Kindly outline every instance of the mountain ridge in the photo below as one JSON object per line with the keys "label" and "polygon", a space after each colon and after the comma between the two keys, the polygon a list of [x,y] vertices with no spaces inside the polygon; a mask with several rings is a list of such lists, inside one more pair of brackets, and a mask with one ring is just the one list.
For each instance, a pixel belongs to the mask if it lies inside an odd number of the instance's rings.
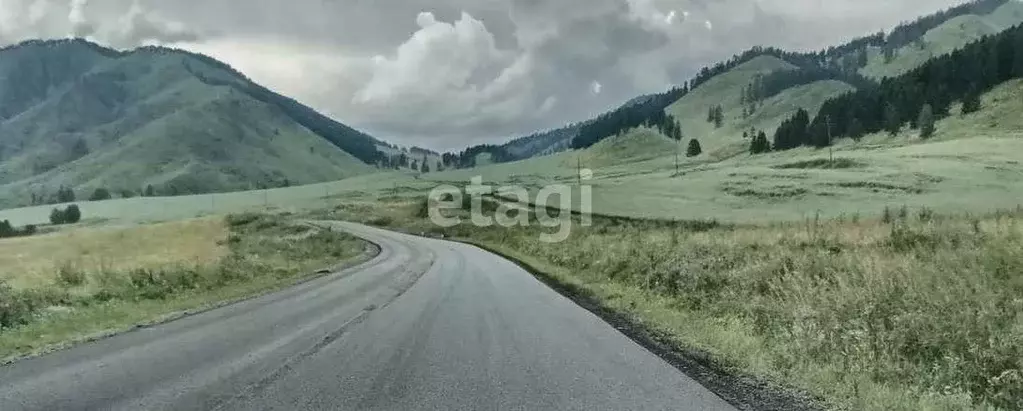
{"label": "mountain ridge", "polygon": [[[61,185],[76,188],[82,198],[99,187],[127,195],[146,191],[150,185],[161,195],[213,192],[328,181],[370,172],[383,156],[375,147],[383,142],[327,117],[292,99],[275,93],[222,62],[204,55],[163,47],[144,47],[128,51],[110,49],[82,39],[32,40],[0,49],[0,132],[0,203],[8,205],[26,204],[41,198],[48,202]],[[106,169],[122,169],[123,174],[113,174]]]}

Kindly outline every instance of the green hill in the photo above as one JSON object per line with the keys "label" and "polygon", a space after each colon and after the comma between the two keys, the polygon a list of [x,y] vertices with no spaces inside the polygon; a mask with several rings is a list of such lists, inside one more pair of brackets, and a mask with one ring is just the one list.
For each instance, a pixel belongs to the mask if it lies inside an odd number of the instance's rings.
{"label": "green hill", "polygon": [[[573,155],[583,162],[587,167],[597,168],[646,160],[673,154],[680,149],[678,143],[652,129],[641,127],[622,135],[605,139],[591,147]],[[565,160],[567,167],[576,167],[575,159],[570,158]]]}
{"label": "green hill", "polygon": [[[819,81],[791,88],[765,100],[753,115],[744,117],[740,94],[757,76],[781,70],[795,70],[796,66],[775,57],[765,55],[753,59],[709,80],[686,95],[666,110],[679,120],[685,137],[699,139],[706,152],[718,157],[727,157],[744,151],[749,143],[743,140],[743,132],[753,128],[772,134],[777,127],[800,108],[815,112],[827,99],[852,90],[852,86],[836,80]],[[708,109],[719,104],[724,112],[725,120],[722,127],[718,128],[707,120]]]}
{"label": "green hill", "polygon": [[969,14],[955,17],[928,31],[918,40],[898,49],[891,60],[886,62],[880,48],[874,46],[869,50],[870,56],[868,64],[859,70],[862,75],[877,79],[900,75],[920,66],[932,58],[951,53],[985,36],[999,33],[1023,22],[1023,2],[1011,0],[988,14]]}
{"label": "green hill", "polygon": [[327,118],[306,107],[255,84],[226,65],[204,56],[161,48],[145,48],[122,53],[80,40],[32,41],[0,50],[0,205],[28,204],[34,196],[49,197],[62,185],[75,188],[81,198],[100,186],[115,192],[138,191],[151,184],[158,195],[166,195],[235,190],[335,180],[374,170],[370,165],[380,153],[363,147],[375,147],[376,140]]}

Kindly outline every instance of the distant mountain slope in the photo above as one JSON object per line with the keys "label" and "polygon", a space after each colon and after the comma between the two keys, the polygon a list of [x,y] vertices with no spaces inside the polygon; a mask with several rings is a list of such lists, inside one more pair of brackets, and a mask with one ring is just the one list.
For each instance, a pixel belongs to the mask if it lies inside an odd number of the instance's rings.
{"label": "distant mountain slope", "polygon": [[[879,78],[906,72],[936,57],[950,53],[984,36],[999,33],[1023,21],[1023,3],[1019,0],[976,0],[901,25],[887,34],[879,33],[816,52],[789,52],[773,48],[753,48],[727,61],[703,68],[691,81],[684,83],[681,95],[666,111],[678,121],[686,138],[700,138],[705,150],[720,158],[745,151],[742,134],[752,127],[772,134],[784,120],[801,108],[814,115],[827,100],[854,90],[877,87]],[[644,116],[641,110],[627,110],[633,106],[650,105],[656,95],[643,95],[630,100],[617,110],[603,115],[599,118],[517,139],[501,147],[512,161],[569,149],[572,140],[598,141],[635,127],[636,119]],[[750,115],[743,107],[742,94],[758,79],[762,75],[756,110]],[[721,104],[725,119],[723,127],[718,128],[706,120],[708,109]],[[891,59],[885,59],[886,49],[890,49]]]}
{"label": "distant mountain slope", "polygon": [[529,136],[520,138],[507,143],[502,146],[508,153],[510,157],[516,160],[529,158],[542,155],[547,155],[567,150],[569,149],[571,140],[578,135],[579,131],[586,123],[579,123],[552,130],[539,132]]}
{"label": "distant mountain slope", "polygon": [[36,197],[49,197],[62,185],[75,188],[81,198],[100,186],[115,192],[138,191],[150,185],[161,195],[209,192],[324,181],[369,172],[382,155],[376,149],[378,141],[254,83],[226,65],[208,57],[175,50],[148,47],[129,52],[117,52],[82,40],[32,41],[0,50],[0,205],[21,205]]}
{"label": "distant mountain slope", "polygon": [[[684,148],[677,142],[661,134],[656,130],[644,127],[640,127],[620,136],[607,138],[584,150],[582,150],[578,159],[589,168],[604,167],[619,164],[646,160],[661,157],[677,151],[684,156]],[[577,165],[571,160],[565,160],[572,163],[563,165],[567,167],[573,167]]]}
{"label": "distant mountain slope", "polygon": [[[705,152],[717,156],[726,157],[744,151],[749,143],[742,139],[743,133],[753,128],[772,134],[781,123],[801,108],[815,113],[824,102],[833,97],[854,90],[850,84],[834,80],[824,80],[789,88],[762,101],[752,115],[745,116],[741,97],[744,90],[759,76],[781,71],[798,70],[796,66],[773,56],[764,56],[755,58],[709,80],[683,97],[667,109],[668,113],[676,117],[680,122],[684,137],[699,139]],[[709,108],[720,105],[724,115],[722,128],[707,120]]]}
{"label": "distant mountain slope", "polygon": [[[999,33],[1023,22],[1023,1],[1009,0],[989,13],[985,13],[986,9],[979,9],[977,14],[966,14],[956,16],[927,31],[923,35],[913,39],[906,45],[897,48],[886,61],[883,47],[869,47],[869,63],[860,69],[860,73],[868,77],[879,78],[898,76],[920,66],[933,58],[948,54],[984,37]],[[989,1],[981,3],[993,3]]]}

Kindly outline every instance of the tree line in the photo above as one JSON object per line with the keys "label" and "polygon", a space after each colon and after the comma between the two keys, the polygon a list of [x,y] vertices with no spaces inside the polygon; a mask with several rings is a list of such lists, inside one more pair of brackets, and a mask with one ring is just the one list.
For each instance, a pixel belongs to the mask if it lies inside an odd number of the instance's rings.
{"label": "tree line", "polygon": [[604,114],[582,126],[571,144],[573,149],[582,149],[590,147],[604,139],[644,125],[658,128],[662,130],[671,129],[675,120],[665,112],[668,107],[689,93],[688,84],[672,89],[664,93],[654,95],[642,101],[623,106],[613,111]]}
{"label": "tree line", "polygon": [[776,130],[774,149],[781,150],[802,146],[827,147],[833,138],[846,137],[857,139],[866,134],[884,131],[894,135],[907,125],[921,131],[921,136],[928,137],[934,133],[934,122],[949,115],[952,104],[957,101],[961,102],[963,114],[980,110],[980,95],[1007,80],[1023,77],[1023,24],[993,36],[987,36],[953,53],[933,59],[918,68],[898,77],[884,79],[878,87],[865,88],[831,99],[824,103],[817,116],[811,121],[806,110],[800,110]]}
{"label": "tree line", "polygon": [[8,220],[0,221],[0,239],[9,238],[29,236],[36,234],[38,230],[35,225],[26,225],[25,227],[21,228],[14,227]]}

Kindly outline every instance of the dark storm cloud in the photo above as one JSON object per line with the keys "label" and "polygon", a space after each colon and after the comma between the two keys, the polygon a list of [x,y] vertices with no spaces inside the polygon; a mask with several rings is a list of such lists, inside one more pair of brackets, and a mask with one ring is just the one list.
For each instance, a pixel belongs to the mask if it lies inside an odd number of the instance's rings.
{"label": "dark storm cloud", "polygon": [[756,44],[812,50],[890,26],[959,2],[952,0],[391,0],[137,0],[0,0],[0,42],[9,43],[29,38],[83,35],[119,48],[155,43],[193,49],[224,60],[265,84],[384,139],[445,149],[473,142],[493,141],[586,118],[639,94],[660,91],[689,77],[695,70]]}

